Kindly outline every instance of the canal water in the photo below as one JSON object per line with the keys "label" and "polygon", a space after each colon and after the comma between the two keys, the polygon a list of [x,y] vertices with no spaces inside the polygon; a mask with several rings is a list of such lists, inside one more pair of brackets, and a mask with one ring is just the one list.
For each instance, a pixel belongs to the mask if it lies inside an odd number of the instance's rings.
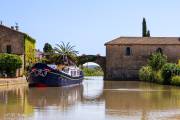
{"label": "canal water", "polygon": [[16,86],[0,87],[0,119],[5,120],[170,120],[180,120],[180,88],[177,87],[167,86],[134,81],[110,81],[104,82],[102,77],[90,77],[85,79],[82,85],[66,87],[39,88],[29,88],[25,86]]}

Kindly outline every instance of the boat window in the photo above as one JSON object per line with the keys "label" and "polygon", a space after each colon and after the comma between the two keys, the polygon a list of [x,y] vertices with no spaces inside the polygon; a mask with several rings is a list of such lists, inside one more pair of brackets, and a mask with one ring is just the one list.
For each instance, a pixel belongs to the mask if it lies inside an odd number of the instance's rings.
{"label": "boat window", "polygon": [[69,72],[69,69],[68,68],[64,68],[63,71],[67,73]]}
{"label": "boat window", "polygon": [[76,71],[74,71],[74,75],[76,76]]}
{"label": "boat window", "polygon": [[71,71],[71,77],[73,75],[73,71]]}
{"label": "boat window", "polygon": [[80,75],[80,71],[78,69],[77,73],[78,77]]}
{"label": "boat window", "polygon": [[71,76],[76,76],[76,71],[71,71]]}
{"label": "boat window", "polygon": [[57,69],[57,66],[52,64],[48,64],[47,66],[53,69]]}

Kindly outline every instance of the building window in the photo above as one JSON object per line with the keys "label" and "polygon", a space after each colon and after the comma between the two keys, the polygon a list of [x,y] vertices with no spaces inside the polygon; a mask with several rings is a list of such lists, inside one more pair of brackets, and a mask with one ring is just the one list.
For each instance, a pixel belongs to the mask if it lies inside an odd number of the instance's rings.
{"label": "building window", "polygon": [[158,53],[159,53],[163,54],[163,50],[160,48],[159,48],[155,51]]}
{"label": "building window", "polygon": [[132,53],[132,52],[130,47],[126,47],[126,56],[130,56]]}
{"label": "building window", "polygon": [[7,51],[7,53],[11,54],[12,51],[11,46],[12,45],[7,45],[6,49]]}

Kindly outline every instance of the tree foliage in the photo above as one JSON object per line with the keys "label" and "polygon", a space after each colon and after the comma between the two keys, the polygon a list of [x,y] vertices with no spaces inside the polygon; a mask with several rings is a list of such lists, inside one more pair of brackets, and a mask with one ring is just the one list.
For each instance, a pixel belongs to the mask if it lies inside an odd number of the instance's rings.
{"label": "tree foliage", "polygon": [[53,52],[53,48],[52,48],[51,44],[47,43],[45,43],[43,50],[44,53],[52,53]]}
{"label": "tree foliage", "polygon": [[145,37],[146,37],[147,31],[146,19],[144,18],[143,17],[142,28],[142,36]]}
{"label": "tree foliage", "polygon": [[92,68],[83,67],[82,70],[85,76],[103,76],[104,73],[103,72],[101,68],[100,67]]}
{"label": "tree foliage", "polygon": [[172,85],[176,85],[180,86],[180,76],[173,76],[171,82]]}
{"label": "tree foliage", "polygon": [[16,69],[21,68],[22,64],[22,62],[21,58],[17,55],[15,55],[3,53],[4,54],[0,54],[0,71],[1,73],[4,72],[8,75],[12,74],[10,73],[15,73]]}
{"label": "tree foliage", "polygon": [[151,67],[149,66],[143,66],[139,71],[139,76],[140,80],[148,81],[152,81],[153,79],[153,71]]}
{"label": "tree foliage", "polygon": [[173,63],[167,63],[167,57],[160,52],[158,52],[153,54],[152,54],[148,61],[148,66],[143,66],[139,71],[139,78],[142,80],[150,81],[162,84],[171,85],[180,85],[180,65]]}
{"label": "tree foliage", "polygon": [[147,35],[145,36],[150,37],[150,29],[149,31],[148,29],[147,34]]}
{"label": "tree foliage", "polygon": [[142,27],[142,37],[150,37],[150,30],[147,30],[147,27],[146,20],[147,19],[143,18]]}
{"label": "tree foliage", "polygon": [[167,62],[167,56],[164,55],[158,52],[153,54],[152,54],[148,60],[148,65],[152,67],[153,70],[157,71],[161,69],[163,65]]}
{"label": "tree foliage", "polygon": [[170,84],[171,80],[172,77],[177,69],[177,65],[173,63],[169,63],[165,64],[162,68],[162,76],[164,80],[164,84]]}
{"label": "tree foliage", "polygon": [[77,57],[78,51],[75,50],[75,46],[71,45],[69,41],[68,43],[61,42],[60,44],[56,44],[56,48],[55,46],[54,50],[58,55],[58,61],[63,61],[64,64],[72,64],[77,62]]}

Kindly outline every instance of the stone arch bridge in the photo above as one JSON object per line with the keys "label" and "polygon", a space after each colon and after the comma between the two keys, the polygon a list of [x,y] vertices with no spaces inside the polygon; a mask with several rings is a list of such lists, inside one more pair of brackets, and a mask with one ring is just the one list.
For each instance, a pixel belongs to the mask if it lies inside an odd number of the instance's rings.
{"label": "stone arch bridge", "polygon": [[106,57],[105,56],[95,55],[81,55],[83,56],[78,56],[78,63],[76,64],[80,65],[84,65],[82,64],[89,62],[93,62],[99,65],[102,69],[104,73],[105,76],[106,70]]}

